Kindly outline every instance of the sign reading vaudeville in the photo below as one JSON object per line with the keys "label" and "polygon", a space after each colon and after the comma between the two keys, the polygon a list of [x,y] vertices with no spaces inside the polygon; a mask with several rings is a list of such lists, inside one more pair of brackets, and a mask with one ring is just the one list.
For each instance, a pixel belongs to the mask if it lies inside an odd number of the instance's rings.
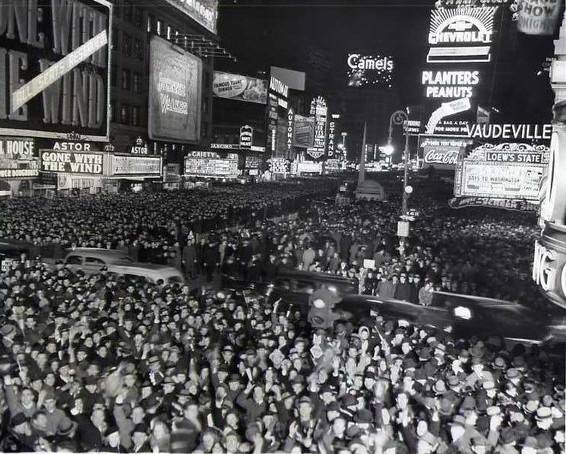
{"label": "sign reading vaudeville", "polygon": [[0,135],[52,138],[59,138],[74,131],[90,141],[109,141],[109,121],[108,114],[110,53],[108,49],[112,4],[105,0],[2,0],[0,4]]}
{"label": "sign reading vaudeville", "polygon": [[200,140],[202,74],[202,60],[161,38],[155,36],[151,38],[150,49],[150,83],[149,106],[149,135],[151,139],[178,142],[196,142]]}
{"label": "sign reading vaudeville", "polygon": [[69,151],[41,150],[40,155],[41,165],[40,170],[45,172],[81,174],[100,175],[103,173],[103,163],[104,157],[103,153],[95,152],[77,152]]}

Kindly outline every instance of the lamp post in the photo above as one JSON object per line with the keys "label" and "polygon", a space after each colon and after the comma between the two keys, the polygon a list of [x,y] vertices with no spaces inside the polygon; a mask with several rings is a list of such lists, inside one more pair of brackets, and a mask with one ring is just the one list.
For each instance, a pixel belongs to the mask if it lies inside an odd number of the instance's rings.
{"label": "lamp post", "polygon": [[[402,215],[407,215],[408,209],[408,197],[409,195],[407,191],[408,177],[409,146],[409,139],[408,128],[405,126],[405,134],[404,163],[403,195],[402,200]],[[389,150],[393,150],[392,141],[393,127],[394,125],[399,126],[405,124],[408,120],[408,107],[406,111],[400,110],[396,111],[390,116],[389,127],[389,133],[388,142],[385,147],[380,147],[380,149],[385,148]]]}

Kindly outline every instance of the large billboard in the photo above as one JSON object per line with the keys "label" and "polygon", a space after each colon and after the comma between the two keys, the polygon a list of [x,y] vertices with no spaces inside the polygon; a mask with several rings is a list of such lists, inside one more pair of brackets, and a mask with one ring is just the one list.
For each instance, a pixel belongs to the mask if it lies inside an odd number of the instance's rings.
{"label": "large billboard", "polygon": [[454,170],[460,157],[463,156],[467,146],[471,145],[473,141],[471,139],[454,137],[419,135],[419,148],[421,151],[423,166],[425,168],[435,167],[435,169],[448,170]]}
{"label": "large billboard", "polygon": [[239,101],[250,102],[262,104],[267,104],[268,86],[267,80],[259,79],[241,75],[215,71],[213,81],[213,92],[216,97],[224,98]]}
{"label": "large billboard", "polygon": [[150,43],[150,68],[149,119],[148,126],[150,138],[154,140],[197,143],[200,139],[202,76],[202,63],[201,59],[159,37],[153,36]]}
{"label": "large billboard", "polygon": [[161,176],[162,170],[162,158],[159,156],[144,156],[122,155],[118,155],[111,155],[110,174],[113,176]]}
{"label": "large billboard", "polygon": [[377,54],[355,53],[350,53],[347,57],[347,83],[348,87],[369,87],[392,88],[392,83],[393,73],[395,66],[392,56]]}
{"label": "large billboard", "polygon": [[222,177],[232,178],[238,176],[238,168],[239,156],[235,153],[229,153],[224,157],[215,152],[199,151],[192,151],[185,159],[185,174],[191,176],[199,176]]}
{"label": "large billboard", "polygon": [[40,162],[41,160],[40,170],[44,172],[53,173],[83,174],[94,175],[102,175],[104,170],[104,154],[100,152],[80,152],[56,150],[40,150]]}
{"label": "large billboard", "polygon": [[51,138],[61,138],[72,132],[80,134],[87,141],[109,141],[109,119],[108,115],[110,58],[108,47],[111,26],[112,4],[105,0],[82,0],[41,2],[40,8],[37,1],[16,1],[2,2],[0,16],[0,135]]}
{"label": "large billboard", "polygon": [[210,31],[216,34],[217,30],[218,8],[218,0],[165,0],[170,4],[178,8],[194,20]]}
{"label": "large billboard", "polygon": [[327,149],[327,131],[328,109],[326,101],[324,98],[319,96],[315,98],[311,101],[310,113],[314,118],[314,142],[312,147],[307,148],[307,153],[312,158],[316,160],[326,157]]}
{"label": "large billboard", "polygon": [[455,197],[484,197],[500,199],[517,199],[538,202],[542,178],[549,161],[549,148],[543,145],[533,146],[526,144],[507,143],[496,145],[487,144],[479,147],[458,163],[455,181]]}
{"label": "large billboard", "polygon": [[314,117],[308,117],[296,114],[294,123],[293,146],[301,148],[305,148],[312,147],[314,143],[315,127],[315,122]]}

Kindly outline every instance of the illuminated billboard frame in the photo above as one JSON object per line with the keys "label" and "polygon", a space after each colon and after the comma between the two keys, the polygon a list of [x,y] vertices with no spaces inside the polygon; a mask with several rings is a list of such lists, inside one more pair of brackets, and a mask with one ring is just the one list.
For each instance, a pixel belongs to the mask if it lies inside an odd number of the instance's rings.
{"label": "illuminated billboard frame", "polygon": [[356,53],[349,53],[347,60],[347,79],[348,77],[347,85],[350,87],[360,88],[369,87],[384,87],[391,88],[393,73],[395,66],[393,58],[390,56],[377,54],[375,55]]}

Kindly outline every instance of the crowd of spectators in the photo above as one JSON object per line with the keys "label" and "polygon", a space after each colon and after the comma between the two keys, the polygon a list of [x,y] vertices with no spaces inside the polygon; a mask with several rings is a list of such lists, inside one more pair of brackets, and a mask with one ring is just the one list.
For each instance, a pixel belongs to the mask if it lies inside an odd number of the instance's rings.
{"label": "crowd of spectators", "polygon": [[[104,272],[90,276],[25,256],[0,274],[0,408],[2,415],[0,451],[113,452],[303,452],[375,454],[484,453],[550,454],[564,451],[564,358],[540,347],[509,343],[499,337],[459,339],[442,330],[379,318],[338,325],[328,331],[313,331],[299,311],[267,306],[261,295],[195,291],[187,285],[133,281]],[[334,273],[359,279],[362,292],[428,304],[431,288],[522,300],[534,294],[526,275],[536,226],[535,220],[524,216],[470,210],[456,217],[432,200],[414,200],[420,212],[402,256],[395,238],[398,202],[337,207],[329,200],[315,201],[316,185],[265,187],[262,195],[241,189],[210,192],[102,196],[52,201],[16,200],[0,203],[2,235],[43,244],[57,242],[64,246],[124,247],[139,260],[166,260],[190,276],[221,272],[250,281],[268,280],[282,267]],[[146,242],[167,253],[147,254]],[[294,211],[297,215],[280,217],[281,213]]]}

